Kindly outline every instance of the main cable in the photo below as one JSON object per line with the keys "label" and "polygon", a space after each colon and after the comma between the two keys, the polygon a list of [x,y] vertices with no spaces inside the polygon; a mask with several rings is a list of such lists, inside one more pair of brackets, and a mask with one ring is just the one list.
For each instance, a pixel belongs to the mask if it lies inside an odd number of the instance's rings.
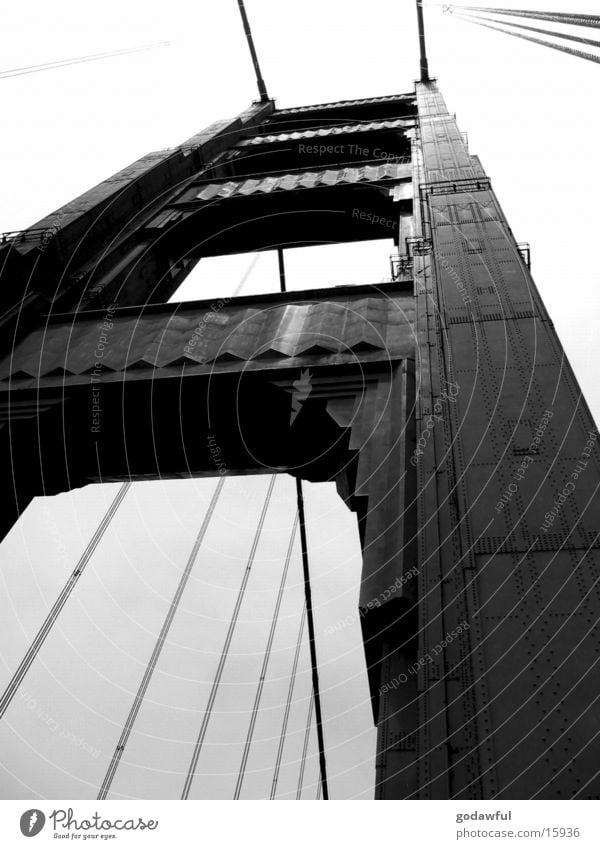
{"label": "main cable", "polygon": [[116,495],[77,563],[74,569],[14,674],[0,699],[0,719],[3,717],[19,687],[39,652],[58,617],[83,573],[124,498],[131,486],[131,482],[127,482],[120,487]]}
{"label": "main cable", "polygon": [[514,32],[489,24],[483,23],[481,19],[474,18],[460,15],[458,19],[466,22],[471,23],[515,37],[545,46],[555,50],[569,54],[585,60],[600,64],[600,55],[596,55],[570,48],[564,45],[557,44],[520,33]]}
{"label": "main cable", "polygon": [[106,799],[149,685],[190,575],[219,499],[226,479],[221,476],[213,494],[197,536],[177,587],[153,650],[127,718],[100,789],[97,799]]}
{"label": "main cable", "polygon": [[452,5],[451,10],[478,12],[482,12],[509,16],[531,18],[539,20],[545,20],[566,25],[585,26],[595,28],[600,28],[600,16],[555,12],[549,12],[500,8],[475,7],[467,6],[456,6]]}
{"label": "main cable", "polygon": [[272,648],[291,560],[298,524],[298,515],[296,514],[292,527],[283,571],[269,633],[262,666],[248,730],[234,795],[234,799],[239,799],[240,797],[256,722]]}
{"label": "main cable", "polygon": [[276,479],[276,475],[272,475],[254,537],[251,549],[230,622],[209,697],[184,784],[181,797],[182,801],[188,799],[207,730],[230,647],[241,607],[243,601],[255,555],[261,535]]}
{"label": "main cable", "polygon": [[475,20],[488,21],[525,30],[555,37],[600,48],[600,41],[595,40],[573,35],[569,33],[563,33],[522,24],[514,22],[499,20],[495,18],[474,15],[472,16],[459,16],[460,19],[469,20],[474,22]]}

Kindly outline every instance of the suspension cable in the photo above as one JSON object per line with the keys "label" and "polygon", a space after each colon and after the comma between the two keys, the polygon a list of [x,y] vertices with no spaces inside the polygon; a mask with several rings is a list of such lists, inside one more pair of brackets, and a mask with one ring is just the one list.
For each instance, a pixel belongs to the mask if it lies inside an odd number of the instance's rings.
{"label": "suspension cable", "polygon": [[292,528],[283,571],[269,633],[262,666],[259,677],[259,681],[252,711],[243,754],[235,790],[234,799],[239,799],[243,783],[260,703],[275,634],[288,573],[298,525],[298,517],[296,513]]}
{"label": "suspension cable", "polygon": [[265,102],[269,100],[265,83],[262,76],[250,26],[246,12],[243,0],[238,0],[238,5],[253,65],[255,71],[257,86],[261,102]]}
{"label": "suspension cable", "polygon": [[168,611],[127,718],[99,792],[97,799],[106,799],[146,693],[178,607],[209,525],[225,482],[225,478],[221,476],[215,489],[183,572]]}
{"label": "suspension cable", "polygon": [[161,42],[159,43],[115,50],[97,54],[93,54],[34,65],[0,71],[0,79],[4,79],[22,75],[37,73],[43,71],[85,63],[150,50],[159,47],[170,46],[170,42]]}
{"label": "suspension cable", "polygon": [[555,12],[548,12],[525,10],[520,10],[501,8],[473,7],[469,6],[452,6],[452,10],[482,12],[510,16],[530,18],[577,26],[584,26],[596,28],[600,28],[600,16]]}
{"label": "suspension cable", "polygon": [[0,699],[0,719],[3,717],[19,687],[43,645],[54,624],[69,598],[111,522],[132,483],[128,482],[121,486],[112,502],[77,563],[74,569],[14,674]]}
{"label": "suspension cable", "polygon": [[232,297],[236,297],[240,295],[258,260],[261,254],[257,252],[250,262],[248,267],[244,273],[233,293]]}
{"label": "suspension cable", "polygon": [[564,33],[530,26],[514,22],[499,20],[495,18],[472,15],[467,19],[472,20],[485,20],[504,25],[514,27],[520,29],[547,35],[576,42],[581,43],[595,47],[600,47],[600,41],[595,40],[573,35],[569,33]]}
{"label": "suspension cable", "polygon": [[417,0],[416,4],[420,52],[420,78],[421,82],[425,82],[429,81],[429,71],[427,55],[422,0]]}
{"label": "suspension cable", "polygon": [[209,723],[223,672],[225,666],[240,610],[244,597],[254,559],[263,528],[276,479],[276,475],[272,475],[270,481],[252,544],[251,549],[236,601],[219,661],[217,669],[194,749],[182,792],[181,799],[187,800],[189,795]]}
{"label": "suspension cable", "polygon": [[312,718],[314,703],[313,692],[311,691],[309,702],[309,707],[306,725],[301,761],[296,796],[296,800],[300,800],[302,795],[303,783],[310,734],[312,727]]}
{"label": "suspension cable", "polygon": [[297,476],[296,483],[297,499],[301,541],[304,584],[311,664],[315,709],[321,779],[323,786],[323,799],[328,801],[328,786],[320,693],[320,689],[317,658],[309,565],[307,540],[302,483],[301,479]]}
{"label": "suspension cable", "polygon": [[[296,477],[296,484],[297,500],[301,539],[305,606],[303,612],[299,635],[300,642],[304,626],[304,618],[308,623],[308,630],[312,677],[319,753],[320,775],[324,799],[328,800],[328,788],[319,681],[310,577],[302,482],[301,477]],[[288,703],[284,720],[270,798],[273,799],[276,789],[289,712],[289,708],[297,664],[298,648],[288,696]],[[279,248],[278,255],[280,282],[280,288],[282,292],[286,291],[286,279],[283,249]],[[424,34],[421,4],[418,4],[420,34],[423,34],[422,46],[424,52]],[[423,66],[423,51],[421,55],[422,62],[421,69],[426,79],[428,74],[426,58]]]}
{"label": "suspension cable", "polygon": [[278,264],[280,287],[280,292],[286,292],[286,275],[285,268],[284,253],[283,249],[279,248],[277,249],[278,259]]}
{"label": "suspension cable", "polygon": [[527,35],[503,29],[499,27],[484,23],[479,19],[472,18],[465,16],[456,16],[461,20],[471,23],[522,39],[548,47],[577,57],[583,59],[597,63],[600,63],[600,56],[581,51],[562,45],[550,42]]}
{"label": "suspension cable", "polygon": [[306,606],[303,605],[295,652],[286,702],[275,765],[270,797],[271,801],[276,798],[276,794],[280,768],[282,759],[292,701],[293,692],[295,684],[299,659],[306,619]]}

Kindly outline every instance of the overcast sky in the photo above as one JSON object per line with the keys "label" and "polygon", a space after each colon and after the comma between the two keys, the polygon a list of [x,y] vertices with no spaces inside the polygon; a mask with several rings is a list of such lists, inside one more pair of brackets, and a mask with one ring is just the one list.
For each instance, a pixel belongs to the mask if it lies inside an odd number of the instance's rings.
{"label": "overcast sky", "polygon": [[[0,44],[3,69],[166,40],[172,45],[155,51],[0,81],[2,100],[0,231],[25,227],[147,152],[175,145],[217,119],[237,115],[257,95],[235,0],[106,1],[101,5],[34,1],[4,8]],[[457,21],[431,5],[426,16],[431,68],[474,153],[480,155],[517,239],[531,242],[534,276],[597,421],[600,417],[600,384],[596,381],[600,303],[595,194],[598,190],[597,65]],[[2,755],[1,796],[94,798],[215,484],[215,480],[135,484],[0,728]],[[205,542],[114,785],[114,797],[178,797],[245,562],[267,478],[228,478],[212,529]],[[268,89],[280,107],[412,91],[418,64],[414,3],[396,0],[308,0],[295,4],[272,0],[246,0]],[[328,485],[307,486],[307,504],[332,796],[339,798],[372,796],[374,740],[356,609],[360,564],[355,520]],[[0,661],[0,686],[5,685],[116,491],[109,485],[36,501],[0,548],[3,622]],[[253,573],[192,796],[198,798],[231,797],[294,510],[293,480],[282,476]],[[255,738],[244,795],[260,798],[268,793],[302,600],[299,557],[296,551]],[[287,252],[290,288],[381,281],[388,273],[389,242]],[[282,793],[295,794],[310,688],[307,653],[304,649],[281,782]],[[202,262],[177,298],[231,294],[252,259]],[[277,289],[274,256],[263,255],[253,267],[244,292]],[[307,797],[317,791],[314,728],[306,772]],[[565,10],[562,0],[528,0],[528,8]],[[351,616],[350,625],[332,636],[323,633],[328,624]],[[578,12],[597,12],[593,0],[580,0]]]}

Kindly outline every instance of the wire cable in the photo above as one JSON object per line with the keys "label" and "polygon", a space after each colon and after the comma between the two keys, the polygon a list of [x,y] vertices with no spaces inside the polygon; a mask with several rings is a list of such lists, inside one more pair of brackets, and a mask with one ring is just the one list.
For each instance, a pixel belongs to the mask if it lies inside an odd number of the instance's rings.
{"label": "wire cable", "polygon": [[300,768],[296,796],[296,800],[300,800],[302,795],[303,783],[309,739],[312,726],[312,717],[314,705],[314,694],[312,691],[309,701],[309,707],[305,732],[302,755],[300,764]]}
{"label": "wire cable", "polygon": [[283,249],[279,248],[277,249],[278,259],[278,264],[280,287],[280,292],[286,292],[286,277],[284,257],[284,253]]}
{"label": "wire cable", "polygon": [[213,494],[197,536],[179,582],[168,611],[127,718],[99,792],[97,799],[106,799],[135,722],[154,672],[179,604],[217,504],[225,482],[225,478],[221,476]]}
{"label": "wire cable", "polygon": [[306,607],[303,605],[295,652],[287,696],[275,765],[270,796],[271,801],[276,798],[276,793],[287,730],[297,672],[298,665],[306,619]]}
{"label": "wire cable", "polygon": [[555,12],[548,12],[499,8],[494,8],[463,6],[454,6],[453,4],[452,9],[460,12],[465,11],[473,11],[519,17],[531,18],[539,20],[545,20],[568,25],[593,27],[594,28],[600,28],[600,16],[587,15]]}
{"label": "wire cable", "polygon": [[329,800],[326,763],[319,680],[312,601],[305,516],[302,483],[301,479],[297,476],[296,483],[297,498],[301,540],[304,584],[308,630],[315,709],[321,779],[323,786],[323,800]]}
{"label": "wire cable", "polygon": [[132,483],[128,482],[121,486],[83,553],[79,559],[75,568],[47,616],[0,699],[0,719],[3,717],[19,687],[43,645],[54,624],[69,598],[111,522]]}
{"label": "wire cable", "polygon": [[421,82],[427,82],[429,79],[429,71],[426,47],[426,43],[422,0],[416,0],[417,17],[419,38],[420,54],[420,76]]}
{"label": "wire cable", "polygon": [[234,795],[234,799],[239,800],[246,771],[248,758],[253,736],[272,648],[287,578],[298,525],[298,517],[296,513],[292,528],[283,571],[269,633],[262,666],[259,677],[259,681],[252,712]]}
{"label": "wire cable", "polygon": [[267,102],[269,99],[267,92],[265,83],[262,76],[250,26],[243,0],[238,0],[238,6],[242,20],[244,30],[255,72],[257,85],[261,102]]}
{"label": "wire cable", "polygon": [[485,20],[504,25],[555,37],[600,48],[600,41],[595,40],[573,35],[569,33],[563,33],[545,29],[530,26],[514,22],[499,20],[496,18],[477,16],[468,16],[468,20]]}
{"label": "wire cable", "polygon": [[181,800],[187,800],[189,795],[214,705],[241,607],[244,597],[254,559],[263,528],[265,519],[275,483],[276,475],[272,475],[254,537],[249,556],[232,615],[207,704],[202,721],[182,791]]}
{"label": "wire cable", "polygon": [[596,55],[573,49],[564,45],[557,44],[540,39],[527,35],[503,29],[499,27],[484,23],[481,20],[464,16],[456,16],[461,20],[471,23],[522,39],[548,47],[552,49],[572,55],[585,60],[600,64],[600,55]]}
{"label": "wire cable", "polygon": [[252,259],[234,291],[232,297],[236,297],[240,295],[242,290],[250,276],[260,256],[260,253],[256,253]]}
{"label": "wire cable", "polygon": [[79,64],[145,51],[161,47],[170,46],[170,42],[162,42],[154,44],[147,45],[104,52],[104,53],[84,55],[84,56],[27,66],[0,71],[0,79],[4,79],[24,75],[36,73],[43,71]]}

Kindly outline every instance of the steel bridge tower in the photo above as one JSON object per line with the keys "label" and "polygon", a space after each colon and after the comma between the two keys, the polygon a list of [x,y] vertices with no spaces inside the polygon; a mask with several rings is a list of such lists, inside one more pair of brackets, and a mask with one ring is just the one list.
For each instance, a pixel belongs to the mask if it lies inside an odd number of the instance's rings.
{"label": "steel bridge tower", "polygon": [[[285,472],[312,481],[335,480],[340,495],[357,516],[363,553],[360,605],[374,719],[378,727],[377,796],[384,799],[599,798],[598,655],[600,468],[596,428],[532,277],[526,255],[516,242],[480,161],[471,153],[426,66],[412,93],[279,110],[266,94],[235,119],[217,122],[174,149],[150,153],[22,233],[8,235],[2,246],[2,418],[0,461],[4,483],[4,534],[35,495],[51,495],[95,482],[215,475],[210,445],[217,442],[232,472]],[[390,282],[303,291],[167,304],[194,265],[209,256],[391,237],[398,246]],[[295,384],[309,370],[310,388],[296,417],[291,415]]]}

